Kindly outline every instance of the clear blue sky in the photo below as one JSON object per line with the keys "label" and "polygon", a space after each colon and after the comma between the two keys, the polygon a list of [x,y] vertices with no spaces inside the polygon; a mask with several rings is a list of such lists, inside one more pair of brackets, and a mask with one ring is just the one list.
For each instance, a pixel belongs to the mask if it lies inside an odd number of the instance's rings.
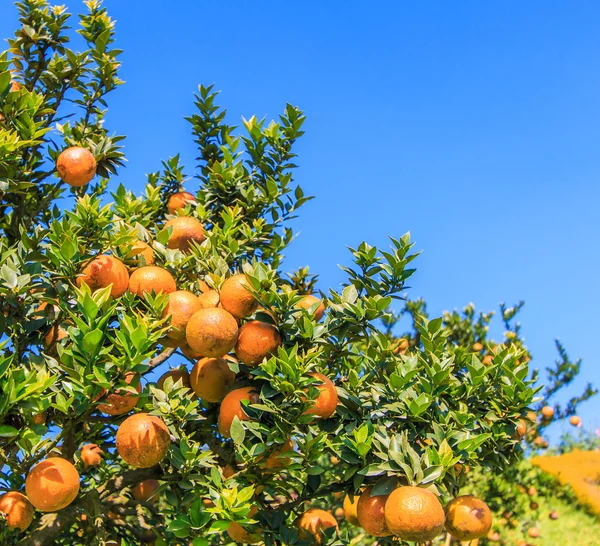
{"label": "clear blue sky", "polygon": [[[589,1],[465,2],[391,2],[243,1],[231,2],[108,0],[104,3],[117,20],[118,45],[124,49],[122,77],[128,82],[111,97],[108,127],[128,136],[125,147],[129,162],[119,179],[133,189],[141,190],[145,174],[159,168],[160,160],[180,152],[191,170],[195,152],[184,116],[190,114],[197,83],[215,83],[233,123],[243,116],[276,117],[287,100],[307,111],[306,136],[300,141],[296,181],[317,198],[306,206],[294,226],[301,234],[287,252],[286,270],[306,264],[321,275],[321,288],[340,285],[344,278],[337,264],[350,262],[346,246],[365,240],[385,247],[388,234],[398,236],[409,230],[422,253],[410,294],[427,298],[432,314],[473,302],[481,310],[526,299],[521,321],[536,365],[542,368],[555,359],[554,338],[559,336],[572,356],[584,357],[583,372],[568,394],[577,394],[588,379],[600,384],[598,346],[600,203],[600,71],[600,3]],[[15,12],[5,0],[0,11],[0,35],[7,37],[15,27]],[[582,407],[585,425],[600,426],[600,397]],[[70,9],[79,9],[80,2],[68,0]]]}

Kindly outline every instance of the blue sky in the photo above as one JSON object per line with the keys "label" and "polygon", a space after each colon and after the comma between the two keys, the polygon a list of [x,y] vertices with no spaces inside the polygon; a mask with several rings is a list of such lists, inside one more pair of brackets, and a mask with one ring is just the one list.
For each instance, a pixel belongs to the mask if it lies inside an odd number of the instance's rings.
{"label": "blue sky", "polygon": [[[561,338],[571,355],[584,358],[581,376],[567,394],[579,394],[587,380],[600,384],[596,333],[600,295],[597,288],[600,188],[599,184],[600,72],[599,3],[588,1],[567,4],[555,1],[505,2],[292,2],[245,1],[229,2],[106,0],[105,4],[117,20],[118,45],[124,49],[122,77],[128,82],[111,96],[108,127],[127,136],[126,151],[129,161],[119,180],[140,191],[146,173],[159,169],[160,160],[180,152],[191,172],[195,153],[187,122],[198,83],[215,84],[233,123],[243,116],[276,117],[288,101],[307,112],[306,134],[298,145],[297,182],[318,198],[307,205],[294,225],[300,235],[287,252],[286,270],[306,264],[320,274],[321,288],[339,285],[345,278],[336,265],[350,262],[346,247],[365,241],[386,247],[388,235],[398,236],[410,230],[421,254],[409,294],[426,298],[433,315],[472,302],[481,310],[496,308],[499,302],[527,301],[520,320],[536,365],[543,368],[555,359],[554,338]],[[6,1],[0,9],[0,34],[7,37],[15,27],[15,12]],[[582,406],[582,416],[587,426],[600,426],[600,397]],[[78,9],[81,2],[67,1],[69,8]]]}

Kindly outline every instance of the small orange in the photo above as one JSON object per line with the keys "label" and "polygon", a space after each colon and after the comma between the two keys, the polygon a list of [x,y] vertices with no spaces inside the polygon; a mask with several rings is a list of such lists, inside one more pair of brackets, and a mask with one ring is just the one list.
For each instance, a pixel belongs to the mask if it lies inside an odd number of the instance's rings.
{"label": "small orange", "polygon": [[493,363],[493,356],[491,355],[486,355],[481,361],[481,363],[485,366],[487,366]]}
{"label": "small orange", "polygon": [[303,413],[306,415],[315,415],[322,418],[328,418],[335,413],[339,401],[336,388],[332,381],[323,374],[311,372],[308,375],[317,379],[322,383],[314,385],[320,392],[316,399],[311,401],[311,406]]}
{"label": "small orange", "polygon": [[199,360],[192,370],[190,377],[191,387],[199,398],[208,402],[220,402],[225,396],[234,382],[236,375],[229,367],[226,360],[220,357],[207,357]]}
{"label": "small orange", "polygon": [[237,469],[229,463],[222,469],[223,476],[226,480],[227,479],[231,477],[237,473]]}
{"label": "small orange", "polygon": [[[106,414],[115,416],[127,413],[133,410],[137,404],[139,396],[118,389],[115,393],[108,394],[102,403],[97,406],[98,410]],[[139,375],[129,371],[124,377],[124,381],[129,385],[133,384],[139,394],[143,391],[139,379]],[[99,395],[94,400],[101,399],[107,392],[103,389]]]}
{"label": "small orange", "polygon": [[[262,541],[260,528],[255,529],[256,525],[252,525],[246,526],[254,532],[252,532],[236,522],[231,522],[227,530],[227,532],[231,539],[237,542],[247,544],[256,544]],[[250,519],[254,517],[258,512],[257,508],[253,506],[246,517]]]}
{"label": "small orange", "polygon": [[10,491],[0,496],[0,511],[5,517],[6,526],[10,529],[19,529],[23,531],[27,529],[33,520],[34,512],[33,507],[25,495],[16,491]]}
{"label": "small orange", "polygon": [[550,406],[544,406],[541,411],[543,419],[548,420],[552,419],[554,415],[554,409]]}
{"label": "small orange", "polygon": [[353,494],[355,495],[346,494],[343,503],[344,518],[351,524],[355,526],[360,526],[358,518],[357,509],[361,494]]}
{"label": "small orange", "polygon": [[394,353],[404,355],[408,351],[409,347],[409,340],[405,338],[400,338],[398,341],[396,348],[394,349]]}
{"label": "small orange", "polygon": [[220,303],[223,308],[232,314],[235,318],[240,319],[245,318],[255,312],[260,304],[249,290],[250,284],[245,274],[238,274],[229,278],[222,284],[220,292]]}
{"label": "small orange", "polygon": [[56,163],[56,169],[61,179],[66,183],[74,187],[83,186],[90,182],[96,173],[96,161],[92,153],[87,149],[80,147],[69,147],[60,154]]}
{"label": "small orange", "polygon": [[518,424],[516,428],[514,436],[515,438],[520,440],[521,439],[525,436],[527,430],[527,426],[525,420],[521,419]]}
{"label": "small orange", "polygon": [[477,342],[475,342],[472,347],[472,350],[475,352],[479,352],[483,349],[483,345],[481,343]]}
{"label": "small orange", "polygon": [[461,541],[470,541],[487,535],[491,528],[492,524],[492,515],[488,506],[484,501],[472,495],[458,496],[450,502],[446,507],[446,520],[445,527],[449,534]]}
{"label": "small orange", "polygon": [[171,327],[166,336],[177,341],[185,340],[185,333],[187,324],[192,315],[201,308],[198,297],[193,293],[183,290],[178,290],[169,294],[169,298],[168,303],[163,313],[163,318],[170,317],[170,323]]}
{"label": "small orange", "polygon": [[47,420],[47,413],[46,411],[42,411],[33,415],[33,421],[35,425],[45,425]]}
{"label": "small orange", "polygon": [[133,245],[130,251],[125,256],[129,264],[132,264],[138,267],[149,265],[153,265],[155,263],[154,250],[149,244],[141,240],[137,240]]}
{"label": "small orange", "polygon": [[180,216],[171,219],[166,222],[165,227],[172,229],[168,242],[168,247],[172,249],[178,249],[183,252],[189,251],[192,247],[193,243],[201,244],[206,238],[203,226],[197,219],[190,217]]}
{"label": "small orange", "polygon": [[235,352],[238,359],[247,366],[253,367],[260,363],[266,358],[275,353],[282,343],[282,338],[277,328],[273,325],[269,323],[254,320],[246,323],[239,329],[239,334],[235,348]]}
{"label": "small orange", "polygon": [[303,540],[313,540],[317,544],[322,544],[323,538],[322,532],[326,529],[334,527],[338,532],[338,525],[334,516],[330,513],[320,509],[314,508],[308,510],[297,519],[296,524],[298,528],[298,535]]}
{"label": "small orange", "polygon": [[581,418],[578,416],[574,416],[571,416],[569,420],[570,424],[574,426],[579,426],[581,423]]}
{"label": "small orange", "polygon": [[190,387],[190,375],[185,365],[180,367],[171,369],[166,372],[158,379],[157,384],[159,388],[164,390],[164,384],[167,378],[171,377],[173,382],[174,388],[177,388],[176,384],[179,382],[184,387]]}
{"label": "small orange", "polygon": [[83,270],[81,274],[76,281],[79,288],[84,282],[93,290],[107,287],[111,285],[111,296],[116,298],[124,294],[128,287],[129,283],[129,275],[127,269],[123,263],[115,257],[108,255],[101,255],[90,262]]}
{"label": "small orange", "polygon": [[102,461],[102,456],[103,450],[96,444],[85,444],[81,449],[81,459],[84,463],[84,467],[86,470],[90,467],[95,467],[100,465]]}
{"label": "small orange", "polygon": [[215,290],[208,290],[200,295],[198,298],[200,302],[200,308],[213,308],[218,307],[220,302],[219,293]]}
{"label": "small orange", "polygon": [[150,293],[153,291],[156,293],[171,293],[177,290],[175,280],[171,274],[166,269],[156,266],[146,266],[136,269],[132,274],[129,281],[129,290],[136,295],[141,296],[145,293]]}
{"label": "small orange", "polygon": [[369,534],[376,537],[383,537],[393,535],[386,525],[385,510],[385,506],[389,495],[381,495],[371,496],[373,487],[367,487],[360,496],[356,504],[356,513],[358,520],[360,526]]}
{"label": "small orange", "polygon": [[187,344],[195,351],[205,357],[220,357],[230,352],[234,347],[237,341],[238,335],[238,326],[234,317],[224,309],[216,308],[208,308],[197,311],[189,320],[186,329],[186,336]]}
{"label": "small orange", "polygon": [[529,528],[527,532],[528,536],[532,538],[539,538],[541,535],[541,533],[539,529],[534,527],[530,528]]}
{"label": "small orange", "polygon": [[156,465],[166,456],[170,442],[170,433],[165,423],[161,418],[144,413],[138,413],[129,417],[119,426],[116,436],[116,445],[119,455],[130,465],[139,468],[147,468]]}
{"label": "small orange", "polygon": [[247,401],[251,404],[259,403],[259,392],[252,386],[248,386],[233,390],[226,395],[222,401],[220,408],[218,420],[218,428],[221,435],[229,439],[231,424],[236,416],[242,421],[251,419],[244,411],[242,401]]}
{"label": "small orange", "polygon": [[296,307],[305,309],[309,309],[315,305],[317,306],[314,312],[314,317],[317,322],[323,318],[325,311],[325,306],[323,302],[318,298],[313,295],[308,294],[304,296],[297,304],[296,302]]}
{"label": "small orange", "polygon": [[192,203],[196,200],[194,195],[186,191],[180,191],[170,196],[167,206],[168,210],[171,215],[175,214],[177,210],[184,208],[188,203]]}
{"label": "small orange", "polygon": [[148,502],[153,503],[158,499],[156,493],[160,486],[160,484],[157,480],[153,479],[147,479],[140,482],[132,489],[132,493],[135,500],[142,502]]}
{"label": "small orange", "polygon": [[268,456],[264,463],[262,464],[263,468],[271,470],[283,468],[289,466],[291,462],[291,459],[281,455],[294,451],[294,446],[292,441],[290,438],[275,450],[272,454]]}
{"label": "small orange", "polygon": [[50,457],[35,465],[28,475],[25,484],[27,496],[32,505],[37,509],[44,512],[53,512],[63,509],[74,501],[78,494],[80,486],[79,475],[74,466],[64,458],[56,457]]}

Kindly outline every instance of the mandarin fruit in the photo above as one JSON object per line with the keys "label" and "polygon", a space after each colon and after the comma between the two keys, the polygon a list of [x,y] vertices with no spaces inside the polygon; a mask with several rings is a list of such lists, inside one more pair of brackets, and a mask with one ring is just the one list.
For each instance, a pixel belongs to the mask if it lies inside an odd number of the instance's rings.
{"label": "mandarin fruit", "polygon": [[32,505],[37,509],[44,512],[53,512],[63,509],[74,501],[78,494],[80,486],[80,477],[74,466],[64,458],[56,457],[50,457],[35,465],[28,475],[25,484],[27,496]]}
{"label": "mandarin fruit", "polygon": [[259,303],[249,290],[250,284],[245,274],[237,274],[227,279],[222,285],[220,291],[220,305],[237,319],[245,318],[255,312],[258,307]]}
{"label": "mandarin fruit", "polygon": [[169,298],[168,303],[163,313],[163,317],[170,317],[170,328],[166,336],[177,341],[185,340],[186,330],[187,323],[193,314],[201,308],[198,297],[193,293],[183,290],[177,290],[168,295]]}
{"label": "mandarin fruit", "polygon": [[199,360],[193,368],[190,377],[190,383],[192,388],[198,397],[204,401],[216,403],[221,401],[225,396],[234,382],[236,375],[229,367],[226,360],[220,357],[207,357]]}
{"label": "mandarin fruit", "polygon": [[96,444],[85,444],[81,449],[81,459],[84,464],[84,468],[87,469],[90,467],[95,467],[100,465],[102,461],[102,456],[103,450]]}
{"label": "mandarin fruit", "polygon": [[355,495],[346,494],[344,498],[343,505],[344,516],[347,521],[351,524],[355,526],[360,526],[358,518],[357,509],[358,503],[360,499],[361,494],[353,494]]}
{"label": "mandarin fruit", "polygon": [[175,280],[169,271],[163,268],[156,266],[146,266],[136,269],[132,274],[129,281],[129,290],[136,295],[141,296],[145,293],[150,293],[153,291],[156,293],[171,293],[177,290]]}
{"label": "mandarin fruit", "polygon": [[56,163],[56,169],[61,179],[66,183],[74,187],[83,186],[90,182],[96,173],[96,161],[92,153],[87,149],[80,147],[69,147],[60,154]]}
{"label": "mandarin fruit", "polygon": [[[240,524],[236,522],[231,522],[227,530],[227,532],[231,539],[237,542],[247,544],[256,544],[262,541],[260,529],[253,529],[254,532],[248,530]],[[254,517],[258,512],[258,510],[254,505],[248,513],[247,518],[250,519]],[[254,525],[249,526],[252,529]]]}
{"label": "mandarin fruit", "polygon": [[239,330],[239,334],[235,348],[235,352],[238,359],[247,366],[254,367],[266,358],[275,353],[282,343],[282,338],[277,328],[273,325],[269,323],[254,320],[244,324]]}
{"label": "mandarin fruit", "polygon": [[[139,396],[132,394],[118,388],[117,391],[109,394],[104,399],[102,403],[97,406],[98,410],[106,414],[114,416],[122,415],[133,410],[137,404]],[[127,384],[135,387],[138,393],[142,393],[142,387],[139,379],[139,375],[133,372],[129,372],[125,375],[124,380]],[[103,389],[95,400],[102,398],[107,392]]]}
{"label": "mandarin fruit", "polygon": [[101,255],[92,260],[83,270],[76,280],[78,287],[84,283],[88,285],[92,291],[111,286],[111,296],[116,298],[124,294],[129,285],[129,275],[127,269],[123,263],[115,257],[108,255]]}
{"label": "mandarin fruit", "polygon": [[130,465],[139,468],[146,468],[156,465],[166,456],[170,442],[170,433],[165,423],[161,418],[144,413],[138,413],[129,417],[119,426],[116,436],[116,445],[119,455]]}
{"label": "mandarin fruit", "polygon": [[133,245],[130,251],[125,256],[129,264],[132,264],[138,267],[149,265],[153,265],[155,263],[154,250],[149,244],[141,240],[137,240]]}
{"label": "mandarin fruit", "polygon": [[579,426],[581,423],[581,418],[578,416],[571,416],[569,420],[570,424],[574,426]]}
{"label": "mandarin fruit", "polygon": [[200,295],[198,298],[200,303],[200,308],[215,308],[219,306],[220,299],[219,294],[216,290],[208,290]]}
{"label": "mandarin fruit", "polygon": [[177,210],[184,208],[188,203],[192,203],[196,200],[194,195],[186,191],[180,191],[170,196],[168,202],[167,207],[170,215],[174,215]]}
{"label": "mandarin fruit", "polygon": [[284,454],[294,451],[294,445],[291,439],[289,439],[279,447],[275,449],[272,454],[270,454],[262,465],[266,469],[272,470],[287,467],[291,463],[291,459]]}
{"label": "mandarin fruit", "polygon": [[179,383],[184,387],[190,387],[190,375],[185,365],[180,367],[171,369],[166,372],[158,379],[157,383],[157,387],[164,390],[164,384],[167,378],[171,377],[173,384],[174,388],[177,388],[177,383]]}
{"label": "mandarin fruit", "polygon": [[147,479],[138,483],[132,490],[132,494],[135,500],[142,502],[148,502],[153,503],[157,500],[157,496],[155,494],[160,487],[160,483],[155,479]]}
{"label": "mandarin fruit", "polygon": [[356,513],[359,524],[366,532],[375,537],[384,537],[392,534],[386,525],[385,510],[385,505],[389,495],[371,495],[373,487],[367,487],[362,493],[356,503]]}
{"label": "mandarin fruit", "polygon": [[197,311],[189,320],[186,329],[186,336],[187,344],[195,351],[205,357],[220,357],[230,352],[234,347],[237,341],[238,335],[238,326],[234,317],[224,309],[216,308],[208,308]]}
{"label": "mandarin fruit", "polygon": [[335,413],[338,403],[338,395],[335,386],[331,380],[323,374],[312,372],[308,374],[308,375],[320,381],[322,383],[316,383],[312,386],[317,388],[320,392],[316,399],[311,401],[311,406],[303,413],[306,415],[315,415],[322,418],[328,418]]}
{"label": "mandarin fruit", "polygon": [[0,512],[4,515],[6,524],[9,529],[19,529],[23,531],[27,529],[33,520],[34,510],[32,505],[25,495],[16,491],[10,491],[0,496]]}
{"label": "mandarin fruit", "polygon": [[218,428],[221,435],[229,439],[231,424],[236,416],[242,421],[251,419],[245,412],[243,408],[242,401],[247,401],[251,404],[259,403],[259,394],[255,387],[251,386],[247,386],[233,390],[224,397],[221,403],[218,420]]}
{"label": "mandarin fruit", "polygon": [[554,409],[550,406],[544,406],[541,411],[543,419],[548,420],[552,419],[554,415]]}
{"label": "mandarin fruit", "polygon": [[190,217],[180,216],[170,219],[165,223],[165,227],[172,229],[168,242],[168,247],[172,249],[178,249],[183,252],[189,251],[192,247],[193,243],[201,244],[206,238],[203,226],[197,219]]}
{"label": "mandarin fruit", "polygon": [[313,295],[308,294],[304,296],[300,301],[296,303],[296,307],[305,309],[310,310],[314,306],[314,317],[317,322],[323,318],[325,311],[325,306],[323,302],[318,298]]}
{"label": "mandarin fruit", "polygon": [[303,540],[314,540],[318,544],[322,544],[323,538],[322,534],[324,530],[332,527],[338,530],[338,526],[337,521],[331,513],[321,509],[314,508],[308,510],[299,517],[296,522],[299,537]]}
{"label": "mandarin fruit", "polygon": [[464,495],[454,499],[445,507],[446,519],[445,528],[452,536],[462,541],[470,541],[487,535],[491,528],[492,524],[492,515],[490,510],[486,503],[477,497],[470,495]]}

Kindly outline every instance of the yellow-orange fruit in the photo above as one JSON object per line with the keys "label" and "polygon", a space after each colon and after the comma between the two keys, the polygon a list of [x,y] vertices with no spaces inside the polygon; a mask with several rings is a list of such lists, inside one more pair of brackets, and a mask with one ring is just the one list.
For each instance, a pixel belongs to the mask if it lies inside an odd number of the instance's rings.
{"label": "yellow-orange fruit", "polygon": [[400,338],[394,351],[395,354],[400,354],[405,355],[409,348],[409,340],[405,338]]}
{"label": "yellow-orange fruit", "polygon": [[103,450],[96,444],[85,444],[81,449],[81,459],[84,463],[84,468],[87,469],[90,467],[95,467],[100,465],[102,461],[102,456]]}
{"label": "yellow-orange fruit", "polygon": [[35,425],[42,425],[46,424],[47,418],[47,411],[43,411],[38,413],[33,416],[33,421]]}
{"label": "yellow-orange fruit", "polygon": [[338,395],[334,384],[329,378],[322,374],[315,372],[307,374],[319,380],[322,384],[315,384],[314,387],[318,388],[320,392],[317,398],[311,402],[311,406],[303,413],[306,415],[315,415],[322,418],[328,418],[335,413],[338,403]]}
{"label": "yellow-orange fruit", "polygon": [[178,290],[169,294],[169,298],[168,303],[163,313],[163,317],[170,317],[170,328],[166,336],[177,341],[185,340],[186,331],[186,327],[189,320],[194,313],[201,309],[198,297],[192,293],[184,290]]}
{"label": "yellow-orange fruit", "polygon": [[323,537],[322,532],[326,529],[334,527],[338,531],[338,525],[334,516],[330,513],[320,509],[314,508],[308,510],[298,518],[296,522],[299,537],[303,540],[314,540],[316,544],[322,544]]}
{"label": "yellow-orange fruit", "polygon": [[235,467],[230,464],[227,464],[222,470],[223,476],[226,480],[236,474],[237,471]]}
{"label": "yellow-orange fruit", "polygon": [[205,281],[198,279],[197,281],[198,287],[200,292],[203,293],[210,291],[211,289],[207,283]]}
{"label": "yellow-orange fruit", "polygon": [[237,341],[238,333],[238,326],[234,317],[224,309],[216,308],[208,308],[197,311],[189,320],[186,329],[186,340],[188,345],[195,351],[206,357],[221,357],[231,351],[234,347]]}
{"label": "yellow-orange fruit", "polygon": [[69,147],[60,154],[57,160],[56,167],[58,173],[61,179],[66,183],[72,186],[77,187],[85,185],[90,182],[96,173],[96,162],[92,153],[87,149],[80,147]]}
{"label": "yellow-orange fruit", "polygon": [[527,490],[528,497],[529,496],[536,496],[537,494],[537,490],[534,486],[530,486]]}
{"label": "yellow-orange fruit", "polygon": [[[255,525],[249,526],[254,532],[248,530],[240,524],[236,522],[231,522],[227,530],[227,532],[231,539],[238,543],[249,544],[256,544],[262,541],[260,528],[254,529]],[[247,518],[253,518],[258,512],[258,510],[254,505],[248,513]]]}
{"label": "yellow-orange fruit", "polygon": [[175,214],[177,210],[184,208],[188,203],[192,203],[196,200],[194,195],[186,191],[180,191],[170,196],[167,206],[168,208],[169,214]]}
{"label": "yellow-orange fruit", "polygon": [[236,318],[240,319],[245,318],[255,312],[258,307],[259,303],[249,290],[250,284],[244,274],[237,274],[227,279],[222,285],[220,291],[220,302],[221,306]]}
{"label": "yellow-orange fruit", "polygon": [[525,435],[527,430],[527,426],[525,420],[521,419],[518,424],[515,431],[515,438],[518,439],[522,439]]}
{"label": "yellow-orange fruit", "polygon": [[581,418],[578,416],[571,416],[569,420],[570,424],[574,426],[579,426],[581,423]]}
{"label": "yellow-orange fruit", "polygon": [[527,532],[528,536],[532,538],[539,538],[541,535],[541,533],[539,529],[534,527],[530,528],[529,528]]}
{"label": "yellow-orange fruit", "polygon": [[156,465],[166,456],[170,442],[170,434],[166,425],[161,418],[144,413],[138,413],[129,417],[120,425],[116,435],[116,446],[119,454],[129,465],[139,468],[146,468]]}
{"label": "yellow-orange fruit", "polygon": [[239,334],[235,348],[237,359],[248,366],[253,367],[259,364],[266,358],[275,353],[282,343],[282,338],[277,328],[273,325],[268,323],[255,320],[245,323],[239,330]]}
{"label": "yellow-orange fruit", "polygon": [[215,290],[209,290],[203,293],[198,297],[200,304],[200,308],[215,308],[219,306],[219,300],[220,302],[219,293]]}
{"label": "yellow-orange fruit", "polygon": [[362,493],[358,499],[356,506],[356,513],[358,520],[360,526],[369,534],[376,537],[383,537],[392,535],[386,524],[385,513],[385,506],[389,495],[384,495],[370,496],[374,487],[368,487]]}
{"label": "yellow-orange fruit", "polygon": [[481,343],[477,342],[473,344],[472,350],[475,352],[479,352],[483,349],[483,345]]}
{"label": "yellow-orange fruit", "polygon": [[228,393],[222,401],[220,408],[218,420],[218,428],[221,435],[229,439],[231,425],[236,415],[240,421],[249,420],[251,419],[244,411],[242,405],[242,401],[247,401],[251,404],[259,403],[259,393],[253,386],[249,386],[236,389]]}
{"label": "yellow-orange fruit", "polygon": [[325,311],[325,306],[323,302],[318,298],[312,295],[305,295],[296,305],[296,307],[303,308],[308,310],[314,305],[318,305],[314,313],[315,320],[318,322],[323,318]]}
{"label": "yellow-orange fruit", "polygon": [[270,455],[266,459],[262,466],[266,469],[277,469],[287,467],[291,463],[291,459],[281,455],[294,451],[294,446],[292,440],[288,439],[282,446],[277,449]]}
{"label": "yellow-orange fruit", "polygon": [[[108,394],[101,404],[97,405],[98,410],[106,414],[115,416],[127,413],[133,410],[137,404],[139,396],[127,392],[119,389],[114,393]],[[139,375],[132,372],[125,374],[124,381],[129,385],[134,385],[138,393],[142,393],[142,387],[139,381]],[[107,392],[103,389],[101,393],[96,398],[97,401]]]}
{"label": "yellow-orange fruit", "polygon": [[470,495],[465,495],[453,499],[446,507],[446,519],[445,528],[452,536],[462,541],[470,541],[487,535],[491,528],[492,524],[492,515],[490,510],[486,503],[477,497]]}
{"label": "yellow-orange fruit", "polygon": [[357,494],[352,495],[346,494],[343,503],[343,510],[345,519],[351,524],[355,526],[360,526],[357,510],[359,500],[361,495]]}
{"label": "yellow-orange fruit", "polygon": [[129,264],[133,264],[139,267],[141,266],[152,265],[155,263],[154,250],[149,244],[141,240],[137,240],[130,251],[126,255]]}
{"label": "yellow-orange fruit", "polygon": [[36,509],[45,512],[52,512],[60,510],[71,504],[78,495],[80,484],[78,472],[70,462],[60,457],[50,457],[40,462],[31,470],[26,479],[26,493],[29,500]]}
{"label": "yellow-orange fruit", "polygon": [[123,263],[115,257],[107,255],[101,255],[90,262],[82,271],[81,275],[77,277],[76,283],[80,287],[84,282],[93,290],[95,290],[107,287],[111,285],[111,296],[118,297],[125,293],[129,284],[129,275],[127,269]]}
{"label": "yellow-orange fruit", "polygon": [[182,367],[171,369],[163,374],[157,381],[157,386],[162,389],[167,378],[172,377],[174,387],[177,382],[181,382],[183,387],[190,387],[190,375],[184,365]]}
{"label": "yellow-orange fruit", "polygon": [[552,419],[554,415],[554,409],[550,406],[544,406],[541,411],[543,418],[547,420]]}
{"label": "yellow-orange fruit", "polygon": [[192,248],[192,243],[201,244],[206,238],[203,226],[197,219],[191,217],[182,216],[169,219],[164,226],[172,229],[168,242],[168,247],[172,249],[178,249],[185,252]]}
{"label": "yellow-orange fruit", "polygon": [[136,295],[141,296],[145,293],[150,293],[153,291],[156,293],[171,293],[177,290],[175,280],[171,274],[165,269],[157,266],[146,266],[136,269],[132,274],[129,281],[129,290]]}
{"label": "yellow-orange fruit", "polygon": [[547,441],[542,437],[541,436],[537,436],[534,440],[533,442],[536,447],[542,448],[546,448],[548,445]]}
{"label": "yellow-orange fruit", "polygon": [[0,512],[4,515],[6,524],[9,529],[19,529],[22,531],[26,530],[32,522],[34,514],[32,505],[29,501],[26,496],[19,492],[15,491],[10,491],[0,496]]}
{"label": "yellow-orange fruit", "polygon": [[440,534],[444,526],[445,520],[445,512],[436,495],[430,491],[422,488],[411,486],[404,486],[396,489],[389,495],[385,508],[385,517],[387,526],[390,531],[404,540],[418,542],[424,542],[432,540]]}
{"label": "yellow-orange fruit", "polygon": [[159,488],[160,484],[157,480],[153,479],[147,479],[138,483],[132,490],[132,494],[135,500],[142,502],[148,502],[153,503],[157,500],[157,496],[155,494]]}
{"label": "yellow-orange fruit", "polygon": [[199,398],[208,402],[220,402],[225,396],[234,382],[236,374],[230,369],[225,359],[218,357],[214,358],[208,357],[199,360],[194,367],[190,375],[190,383],[193,390]]}
{"label": "yellow-orange fruit", "polygon": [[487,366],[493,363],[493,356],[491,355],[486,355],[481,361],[483,365]]}

